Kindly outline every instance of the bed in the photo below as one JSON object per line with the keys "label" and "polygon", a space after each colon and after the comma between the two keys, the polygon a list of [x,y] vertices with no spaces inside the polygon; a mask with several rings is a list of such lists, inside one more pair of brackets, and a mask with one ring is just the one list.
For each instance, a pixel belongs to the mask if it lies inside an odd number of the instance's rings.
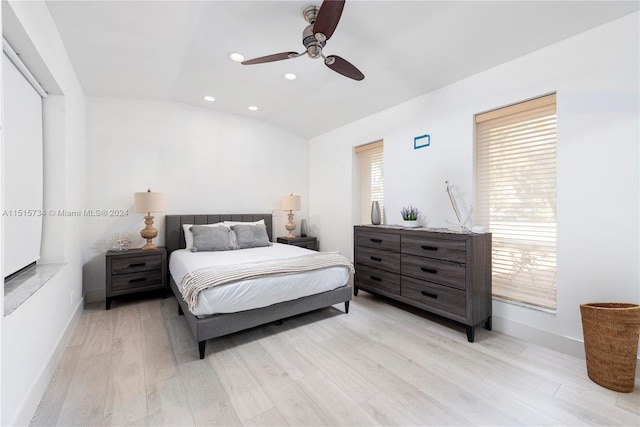
{"label": "bed", "polygon": [[[209,313],[203,311],[200,296],[194,307],[193,298],[184,299],[181,290],[181,283],[184,270],[195,267],[182,264],[181,267],[176,267],[182,259],[190,259],[185,253],[186,246],[184,224],[204,225],[230,221],[241,223],[263,221],[268,235],[268,240],[272,242],[272,214],[212,214],[210,215],[166,215],[165,220],[165,246],[169,257],[168,282],[179,304],[179,313],[184,316],[198,344],[200,360],[205,357],[206,340],[222,336],[272,322],[280,322],[285,318],[338,304],[344,302],[344,312],[348,313],[352,292],[351,286],[345,280],[338,285],[334,284],[322,287],[324,281],[317,278],[312,280],[305,277],[304,282],[313,281],[314,285],[311,290],[305,291],[310,295],[296,296],[292,299],[280,295],[271,295],[269,305],[255,308],[242,307],[239,311],[235,311],[232,304],[222,309],[214,308],[225,312]],[[266,252],[266,248],[234,250],[226,254],[218,254],[230,264],[245,252],[259,256]],[[303,248],[273,243],[275,252],[282,251],[295,255],[294,250],[309,252]],[[282,275],[288,277],[290,290],[292,278],[301,277],[296,275]],[[174,278],[171,271],[178,271],[179,278]],[[230,284],[218,288],[227,288],[236,285]],[[214,301],[219,297],[213,296],[210,300]],[[246,287],[239,293],[245,293]],[[196,266],[201,265],[197,259]],[[341,279],[333,277],[332,281]],[[282,246],[290,246],[288,250]]]}

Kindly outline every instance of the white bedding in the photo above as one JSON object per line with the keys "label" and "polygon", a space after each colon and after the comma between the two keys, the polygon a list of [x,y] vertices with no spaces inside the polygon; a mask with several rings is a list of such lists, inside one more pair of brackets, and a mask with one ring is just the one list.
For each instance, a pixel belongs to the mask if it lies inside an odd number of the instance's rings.
{"label": "white bedding", "polygon": [[[202,316],[218,313],[230,313],[268,306],[279,302],[291,300],[335,289],[346,284],[349,276],[349,269],[342,267],[334,267],[290,275],[273,276],[243,281],[207,289],[199,294],[198,302],[192,314]],[[211,265],[225,265],[293,257],[303,255],[314,251],[291,245],[274,243],[273,246],[229,251],[192,253],[186,250],[177,250],[171,253],[169,268],[174,281],[178,285],[187,273]]]}

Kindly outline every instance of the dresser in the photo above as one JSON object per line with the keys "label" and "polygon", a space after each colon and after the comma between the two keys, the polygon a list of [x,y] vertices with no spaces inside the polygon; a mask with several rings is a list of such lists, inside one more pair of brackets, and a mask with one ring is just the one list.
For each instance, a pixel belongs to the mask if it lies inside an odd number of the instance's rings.
{"label": "dresser", "polygon": [[106,309],[109,310],[114,297],[133,293],[156,290],[161,290],[165,299],[167,295],[167,256],[164,246],[156,249],[145,250],[139,249],[131,249],[123,251],[108,251],[106,255]]}
{"label": "dresser", "polygon": [[385,296],[435,314],[465,327],[468,341],[473,342],[476,327],[484,324],[485,329],[491,330],[492,302],[491,277],[491,234],[461,233],[431,230],[422,228],[410,229],[393,226],[354,226],[354,261],[355,265],[354,294],[358,295],[359,289]]}
{"label": "dresser", "polygon": [[307,236],[303,237],[296,236],[291,238],[287,237],[277,237],[277,243],[280,243],[292,245],[318,251],[318,242],[316,237]]}

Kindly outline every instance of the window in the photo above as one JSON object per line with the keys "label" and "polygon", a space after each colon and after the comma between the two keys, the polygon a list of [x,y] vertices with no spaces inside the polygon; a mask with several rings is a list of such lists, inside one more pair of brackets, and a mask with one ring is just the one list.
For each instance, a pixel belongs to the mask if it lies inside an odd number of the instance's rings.
{"label": "window", "polygon": [[373,201],[379,201],[383,224],[384,222],[384,209],[383,162],[384,158],[383,151],[383,140],[355,147],[357,166],[357,180],[358,214],[359,224],[371,224],[371,206]]}
{"label": "window", "polygon": [[493,294],[498,297],[551,309],[556,309],[556,98],[553,94],[475,116],[476,128],[476,223],[488,228],[493,234]]}

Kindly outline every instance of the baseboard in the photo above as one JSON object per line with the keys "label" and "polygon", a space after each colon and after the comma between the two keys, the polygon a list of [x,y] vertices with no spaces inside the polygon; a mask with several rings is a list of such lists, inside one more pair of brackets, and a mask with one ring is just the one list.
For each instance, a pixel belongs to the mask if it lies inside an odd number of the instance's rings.
{"label": "baseboard", "polygon": [[102,290],[98,290],[86,291],[85,292],[84,298],[86,303],[93,303],[98,302],[105,301],[106,296],[105,291],[103,288]]}
{"label": "baseboard", "polygon": [[[492,329],[508,335],[534,343],[578,358],[585,359],[584,342],[570,337],[562,336],[511,320],[503,318],[499,316],[492,315]],[[640,375],[640,358],[638,358],[636,364],[636,376]]]}
{"label": "baseboard", "polygon": [[47,363],[41,370],[35,383],[29,392],[24,404],[17,414],[11,425],[29,425],[50,382],[71,338],[74,328],[80,317],[83,311],[84,303],[84,299],[80,299],[74,310],[73,314],[67,324],[64,332],[61,336]]}

